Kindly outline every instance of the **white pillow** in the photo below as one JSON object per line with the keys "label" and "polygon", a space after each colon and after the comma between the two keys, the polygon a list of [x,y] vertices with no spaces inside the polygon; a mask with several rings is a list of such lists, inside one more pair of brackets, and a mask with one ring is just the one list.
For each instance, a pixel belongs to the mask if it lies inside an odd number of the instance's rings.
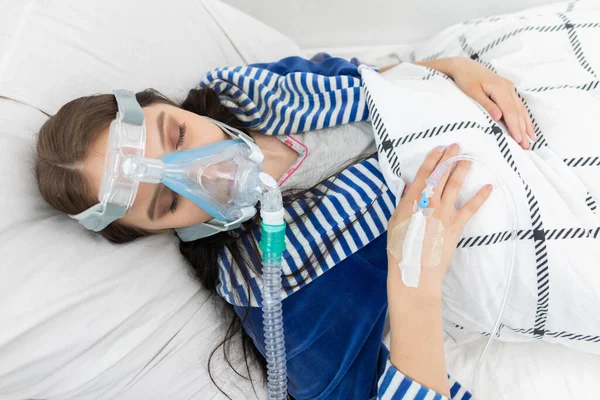
{"label": "white pillow", "polygon": [[300,56],[304,55],[296,43],[279,32],[257,20],[249,18],[249,16],[230,6],[219,1],[204,1],[204,4],[221,28],[246,64],[262,62],[271,60],[275,61],[293,55]]}
{"label": "white pillow", "polygon": [[170,2],[160,2],[107,0],[102,2],[67,0],[49,2],[41,0],[22,2],[0,0],[0,10],[9,10],[0,14],[0,95],[23,102],[50,114],[54,113],[66,102],[77,97],[119,88],[140,90],[151,86],[176,99],[182,99],[208,70],[218,66],[243,64],[244,62],[273,61],[285,56],[301,54],[297,45],[277,32],[252,18],[215,0],[181,0]]}
{"label": "white pillow", "polygon": [[[188,269],[177,248],[175,237],[165,235],[122,246],[113,246],[47,206],[38,193],[33,174],[34,136],[49,114],[55,113],[64,103],[76,97],[121,87],[137,90],[152,86],[180,100],[206,71],[217,66],[274,60],[300,52],[295,44],[268,27],[216,1],[182,0],[168,3],[108,0],[101,2],[31,0],[27,2],[0,1],[0,146],[4,154],[0,159],[0,182],[3,188],[0,207],[0,399],[42,398],[46,399],[149,398],[187,399],[194,397],[219,398],[219,392],[210,381],[206,368],[208,354],[225,333],[208,295],[188,274]],[[232,398],[249,397],[253,393],[248,382],[238,378],[218,356],[212,369],[216,379]]]}
{"label": "white pillow", "polygon": [[[190,278],[185,263],[178,253],[175,237],[165,235],[122,246],[111,245],[96,235],[86,232],[66,216],[57,214],[40,198],[33,176],[33,135],[46,118],[41,112],[11,100],[0,99],[0,148],[4,149],[0,162],[0,182],[3,192],[0,208],[0,383],[0,399],[42,398],[46,399],[147,398],[189,399],[199,392],[214,395],[219,393],[209,380],[206,368],[208,355],[225,333],[206,291]],[[213,372],[231,396],[249,391],[249,385],[235,376],[217,356]]]}

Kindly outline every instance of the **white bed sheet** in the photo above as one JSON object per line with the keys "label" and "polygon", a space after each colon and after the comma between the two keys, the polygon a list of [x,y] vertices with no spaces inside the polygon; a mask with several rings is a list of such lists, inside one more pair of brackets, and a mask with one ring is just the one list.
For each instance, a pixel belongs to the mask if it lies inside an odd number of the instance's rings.
{"label": "white bed sheet", "polygon": [[[600,356],[585,353],[567,348],[561,345],[540,342],[518,343],[494,342],[485,359],[479,372],[477,386],[474,390],[476,398],[490,400],[512,400],[525,399],[529,400],[548,399],[595,399],[600,389]],[[458,380],[471,387],[472,374],[487,338],[482,338],[475,342],[460,345],[447,335],[445,342],[448,371]]]}
{"label": "white bed sheet", "polygon": [[[444,340],[447,370],[452,377],[474,391],[474,398],[481,400],[546,400],[550,399],[575,400],[596,398],[600,388],[600,356],[590,354],[574,350],[561,345],[541,342],[513,343],[494,341],[488,352],[478,372],[476,386],[473,385],[473,373],[488,338],[484,337],[469,343],[458,343],[451,336],[446,334]],[[388,325],[383,341],[389,348],[390,340]]]}

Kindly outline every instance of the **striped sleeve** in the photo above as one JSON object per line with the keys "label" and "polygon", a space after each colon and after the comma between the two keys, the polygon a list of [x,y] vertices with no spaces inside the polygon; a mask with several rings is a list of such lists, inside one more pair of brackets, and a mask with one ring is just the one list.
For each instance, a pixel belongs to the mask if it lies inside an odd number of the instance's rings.
{"label": "striped sleeve", "polygon": [[199,88],[210,88],[218,94],[221,103],[245,126],[269,135],[280,135],[318,130],[353,122],[368,120],[369,114],[361,79],[351,75],[326,76],[310,72],[293,72],[286,71],[287,75],[280,75],[267,69],[240,66],[213,69],[199,82]]}
{"label": "striped sleeve", "polygon": [[249,67],[254,67],[268,70],[279,75],[287,75],[291,73],[296,73],[303,72],[317,74],[330,77],[335,76],[352,76],[359,79],[361,78],[357,65],[351,62],[341,58],[333,57],[325,53],[319,53],[309,60],[299,57],[287,57],[276,62],[256,64],[249,65]]}
{"label": "striped sleeve", "polygon": [[[410,400],[414,399],[425,400],[448,400],[448,397],[442,395],[416,382],[404,375],[393,366],[388,358],[385,369],[379,380],[378,385],[377,400]],[[468,400],[472,399],[472,395],[456,381],[449,377],[451,400]]]}

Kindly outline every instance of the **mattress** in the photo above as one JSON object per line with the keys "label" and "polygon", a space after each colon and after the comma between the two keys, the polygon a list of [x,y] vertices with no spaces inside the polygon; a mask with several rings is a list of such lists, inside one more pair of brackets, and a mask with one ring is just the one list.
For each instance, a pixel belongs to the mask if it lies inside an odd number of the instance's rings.
{"label": "mattress", "polygon": [[[488,338],[484,337],[470,343],[459,343],[445,333],[444,342],[447,370],[451,376],[472,390],[475,399],[496,400],[538,400],[559,399],[563,400],[580,399],[592,399],[600,390],[600,356],[577,351],[560,345],[543,342],[513,343],[494,341],[487,353],[478,371],[475,386],[473,381],[475,369],[479,358]],[[389,347],[389,329],[382,340]]]}
{"label": "mattress", "polygon": [[[509,400],[525,399],[529,400],[548,399],[588,399],[595,398],[600,390],[600,357],[567,348],[561,345],[540,342],[520,343],[496,342],[492,345],[479,370],[477,384],[474,388],[476,398],[491,400]],[[448,370],[453,377],[472,388],[473,371],[487,338],[483,338],[468,344],[458,344],[451,337],[446,336],[445,345]]]}

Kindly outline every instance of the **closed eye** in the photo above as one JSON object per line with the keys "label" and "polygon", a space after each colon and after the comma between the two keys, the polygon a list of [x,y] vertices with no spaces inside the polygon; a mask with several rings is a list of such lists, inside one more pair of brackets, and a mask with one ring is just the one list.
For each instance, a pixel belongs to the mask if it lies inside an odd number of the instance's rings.
{"label": "closed eye", "polygon": [[179,195],[175,192],[173,191],[171,192],[173,197],[171,205],[169,208],[169,211],[174,214],[177,209],[179,199]]}
{"label": "closed eye", "polygon": [[179,138],[175,146],[176,150],[183,144],[185,138],[186,128],[186,124],[185,122],[180,125],[179,126]]}

